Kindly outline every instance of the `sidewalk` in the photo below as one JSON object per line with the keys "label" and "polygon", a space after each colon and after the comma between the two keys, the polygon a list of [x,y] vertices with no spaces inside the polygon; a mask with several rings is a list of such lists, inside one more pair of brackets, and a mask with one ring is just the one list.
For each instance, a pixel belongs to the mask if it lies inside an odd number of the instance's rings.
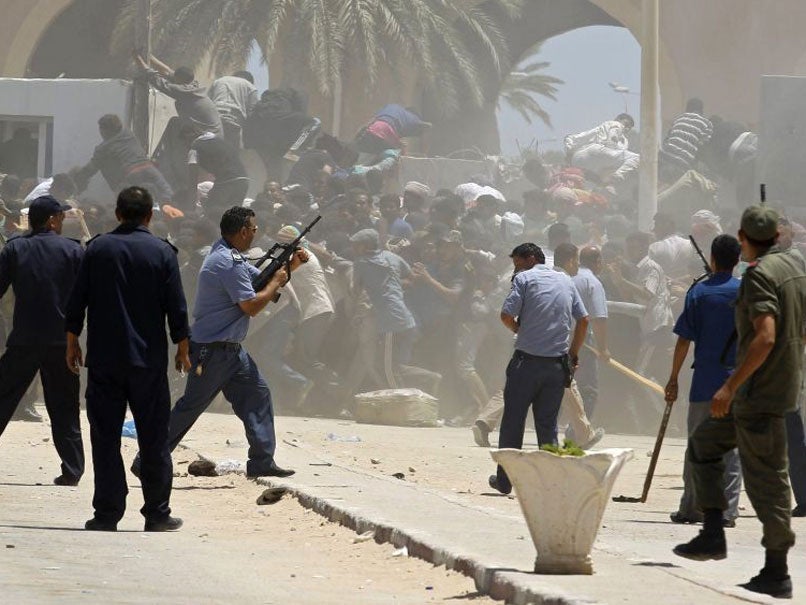
{"label": "sidewalk", "polygon": [[[647,504],[610,503],[593,554],[594,576],[538,576],[531,573],[535,552],[516,499],[490,493],[486,479],[495,468],[487,450],[475,446],[469,429],[416,429],[363,425],[334,420],[278,418],[278,464],[298,470],[295,477],[266,483],[291,487],[302,504],[359,532],[376,529],[376,541],[408,546],[409,554],[472,576],[480,592],[514,603],[675,605],[777,602],[735,587],[756,573],[763,562],[761,528],[744,496],[744,510],[735,529],[728,530],[729,558],[722,562],[696,563],[673,556],[671,547],[696,535],[697,526],[677,526],[668,521],[679,497],[684,443],[678,439],[665,442]],[[117,536],[109,564],[117,568],[104,579],[113,583],[132,571],[156,578],[169,589],[213,596],[172,602],[225,602],[231,573],[243,602],[296,602],[327,603],[337,595],[343,603],[433,602],[435,598],[392,598],[388,588],[373,597],[358,590],[356,575],[380,563],[387,565],[392,548],[369,543],[353,545],[343,536],[340,548],[326,542],[316,549],[316,532],[346,532],[292,506],[290,499],[269,507],[253,506],[260,488],[240,477],[178,478],[173,507],[189,524],[172,536],[140,534],[139,495],[133,486],[124,527],[133,531]],[[18,591],[37,582],[68,603],[85,599],[84,590],[96,595],[94,602],[152,602],[159,589],[147,583],[139,599],[99,583],[81,589],[54,582],[64,571],[48,568],[79,568],[86,577],[97,576],[102,553],[87,551],[110,542],[104,537],[66,531],[80,526],[88,516],[91,485],[87,480],[77,489],[34,486],[32,476],[52,477],[57,467],[52,445],[39,439],[15,444],[11,427],[0,442],[6,477],[0,483],[0,535],[19,546],[32,539],[45,543],[20,564],[21,550],[7,550],[0,562],[0,579],[6,587],[11,573]],[[241,423],[233,415],[204,414],[173,457],[180,475],[197,452],[216,460],[245,460],[247,448]],[[635,453],[617,482],[613,494],[640,495],[653,438],[607,435],[600,447],[634,447]],[[800,545],[791,554],[790,567],[795,585],[795,603],[806,595],[806,557]],[[315,590],[320,577],[339,578],[339,564],[352,592],[337,582],[294,599],[288,566],[301,576],[299,586]],[[406,572],[424,580],[439,571],[420,564]],[[18,471],[8,469],[10,446],[21,449]],[[806,531],[806,519],[795,519],[792,524],[801,539]],[[468,595],[435,600],[475,602],[476,597]],[[277,581],[279,586],[270,598],[260,589]],[[133,455],[134,441],[125,439],[127,461]],[[14,429],[30,434],[46,432],[41,428]],[[360,559],[360,547],[377,548]],[[16,584],[19,570],[32,573]],[[49,562],[34,558],[46,551]],[[534,443],[534,433],[528,433],[526,443]],[[357,437],[359,442],[333,440]],[[17,560],[18,569],[4,565]]]}
{"label": "sidewalk", "polygon": [[[298,474],[287,480],[265,483],[292,487],[303,504],[360,532],[376,528],[376,539],[408,546],[410,554],[473,576],[480,591],[515,603],[564,603],[685,604],[770,603],[776,600],[742,590],[735,586],[755,575],[763,563],[761,528],[743,494],[742,513],[736,528],[728,530],[729,558],[721,562],[696,563],[672,555],[671,547],[696,535],[697,526],[676,526],[668,520],[680,496],[684,441],[677,439],[665,442],[647,504],[615,503],[609,504],[593,555],[594,576],[537,576],[531,573],[535,552],[516,499],[491,494],[486,482],[494,467],[487,451],[474,445],[469,429],[416,429],[362,425],[331,420],[284,418],[278,420],[278,464],[295,468]],[[614,494],[640,495],[654,439],[647,437],[608,435],[599,447],[634,447],[635,459],[628,463],[614,489]],[[192,432],[185,444],[215,458],[233,456],[233,439],[243,441],[238,425],[221,416],[206,417],[200,432]],[[801,546],[792,551],[790,562],[797,599],[806,596],[806,557]],[[792,520],[800,539],[806,532],[806,519]],[[327,437],[330,432],[341,438],[360,437],[360,442],[331,441]],[[404,481],[390,476],[402,472]],[[526,438],[534,444],[533,433]]]}

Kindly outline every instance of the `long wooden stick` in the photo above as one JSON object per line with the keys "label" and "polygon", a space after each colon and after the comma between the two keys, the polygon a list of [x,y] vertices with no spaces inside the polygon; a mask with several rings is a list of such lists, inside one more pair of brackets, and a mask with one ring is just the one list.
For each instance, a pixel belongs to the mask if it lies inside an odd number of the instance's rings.
{"label": "long wooden stick", "polygon": [[[671,414],[673,402],[667,402],[659,429],[646,477],[644,483],[641,498],[622,496],[613,498],[614,501],[621,502],[636,502],[645,503],[651,486],[659,455]],[[665,391],[660,385],[644,377],[610,357],[609,361],[610,365],[623,374],[642,385],[665,397]],[[586,348],[598,355],[598,351],[592,347],[586,344]]]}
{"label": "long wooden stick", "polygon": [[[646,387],[662,396],[665,396],[665,390],[660,385],[649,379],[641,375],[612,358],[607,361],[613,368],[634,381]],[[598,355],[598,351],[594,348],[586,344],[585,347],[594,353]]]}

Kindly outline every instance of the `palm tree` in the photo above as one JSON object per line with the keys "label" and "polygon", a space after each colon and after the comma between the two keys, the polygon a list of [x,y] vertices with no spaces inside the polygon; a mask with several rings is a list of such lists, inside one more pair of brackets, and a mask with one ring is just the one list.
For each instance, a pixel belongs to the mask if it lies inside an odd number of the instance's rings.
{"label": "palm tree", "polygon": [[[382,72],[398,74],[413,67],[421,80],[424,91],[438,95],[447,114],[453,113],[468,102],[475,107],[484,104],[484,71],[490,67],[501,74],[507,66],[507,46],[501,28],[503,23],[518,15],[522,0],[154,0],[154,53],[163,56],[170,62],[196,65],[210,52],[219,73],[244,64],[255,42],[267,62],[281,50],[289,73],[306,73],[321,94],[332,96],[335,84],[348,70],[359,71],[368,90],[377,84]],[[115,36],[115,46],[120,50],[131,47],[136,0],[127,0]]]}
{"label": "palm tree", "polygon": [[[560,79],[541,72],[550,66],[550,62],[532,61],[508,75],[502,83],[498,103],[499,109],[502,102],[505,102],[522,116],[527,123],[532,124],[534,116],[538,118],[547,126],[551,127],[551,119],[549,114],[540,104],[536,97],[540,96],[556,101],[557,87],[565,82]],[[540,45],[533,50],[533,57],[540,53]]]}

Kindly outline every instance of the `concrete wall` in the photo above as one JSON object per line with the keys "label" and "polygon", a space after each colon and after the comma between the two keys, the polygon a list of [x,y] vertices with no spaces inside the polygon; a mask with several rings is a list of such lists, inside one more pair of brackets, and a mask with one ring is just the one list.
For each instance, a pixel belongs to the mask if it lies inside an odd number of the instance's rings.
{"label": "concrete wall", "polygon": [[[94,148],[100,141],[97,125],[98,117],[112,112],[122,117],[125,123],[129,120],[131,111],[131,83],[121,80],[22,79],[14,78],[0,78],[0,120],[5,116],[14,117],[51,118],[53,126],[52,154],[53,158],[53,173],[66,172],[74,167],[83,165],[91,158]],[[174,114],[172,100],[160,94],[152,97],[152,146],[159,139],[169,117]],[[103,199],[113,195],[99,174],[94,177],[87,192],[90,196]],[[39,174],[43,178],[49,174]]]}

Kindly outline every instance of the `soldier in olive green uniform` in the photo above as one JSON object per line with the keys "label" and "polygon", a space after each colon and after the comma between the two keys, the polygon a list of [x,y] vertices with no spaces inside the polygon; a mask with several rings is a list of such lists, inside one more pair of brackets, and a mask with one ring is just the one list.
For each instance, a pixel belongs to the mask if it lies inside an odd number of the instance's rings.
{"label": "soldier in olive green uniform", "polygon": [[786,598],[791,597],[792,586],[787,567],[787,552],[794,545],[795,536],[791,528],[791,497],[787,466],[787,439],[785,415],[796,408],[801,383],[804,325],[806,318],[806,270],[802,258],[777,248],[778,214],[768,207],[750,207],[743,213],[739,235],[743,259],[750,263],[742,281],[736,306],[738,345],[737,368],[712,399],[711,417],[692,434],[688,445],[693,465],[696,497],[704,513],[704,525],[700,534],[688,543],[679,545],[673,550],[677,555],[696,560],[725,559],[727,550],[721,512],[727,508],[723,485],[723,454],[738,446],[747,493],[764,528],[762,543],[766,550],[766,563],[760,574],[742,586],[749,590]]}

